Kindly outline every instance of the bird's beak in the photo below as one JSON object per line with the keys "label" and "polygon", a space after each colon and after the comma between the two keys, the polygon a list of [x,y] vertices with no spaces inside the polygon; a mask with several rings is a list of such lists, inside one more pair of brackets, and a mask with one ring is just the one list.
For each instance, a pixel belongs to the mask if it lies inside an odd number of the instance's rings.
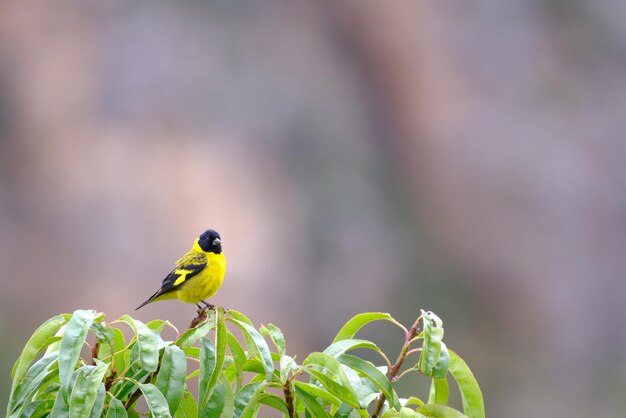
{"label": "bird's beak", "polygon": [[216,238],[214,239],[212,244],[215,246],[217,246],[221,245],[221,240],[218,238]]}

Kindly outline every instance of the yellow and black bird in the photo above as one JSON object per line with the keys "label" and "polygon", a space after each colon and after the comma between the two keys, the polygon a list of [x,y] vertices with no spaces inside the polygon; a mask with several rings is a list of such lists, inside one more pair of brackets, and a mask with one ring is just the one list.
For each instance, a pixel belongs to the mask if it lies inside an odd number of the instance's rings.
{"label": "yellow and black bird", "polygon": [[222,285],[225,273],[226,263],[222,250],[221,238],[218,232],[210,229],[200,235],[195,241],[192,248],[180,259],[176,262],[176,266],[164,279],[159,290],[147,300],[139,306],[136,310],[152,302],[169,299],[178,299],[186,303],[196,304],[201,309],[200,302],[211,309],[213,305],[204,300],[213,296]]}

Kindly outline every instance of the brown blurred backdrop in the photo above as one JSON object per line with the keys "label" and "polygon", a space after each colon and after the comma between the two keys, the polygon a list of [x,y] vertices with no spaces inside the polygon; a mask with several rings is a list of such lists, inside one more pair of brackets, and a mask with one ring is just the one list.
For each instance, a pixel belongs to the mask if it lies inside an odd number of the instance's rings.
{"label": "brown blurred backdrop", "polygon": [[[227,279],[215,302],[247,313],[258,323],[274,322],[286,332],[289,352],[300,355],[325,347],[349,316],[363,311],[386,310],[405,323],[414,320],[420,307],[437,312],[445,320],[448,342],[470,364],[483,388],[489,417],[625,416],[626,412],[626,302],[626,140],[626,3],[614,0],[584,1],[540,0],[287,2],[126,0],[39,2],[7,0],[0,3],[0,355],[0,410],[4,410],[11,366],[33,329],[50,316],[83,307],[103,311],[112,320],[132,310],[149,295],[198,233],[211,226],[221,232],[229,265]],[[135,314],[141,320],[164,318],[183,328],[195,314],[192,307],[171,301],[148,306]],[[397,349],[397,333],[369,334],[388,350]]]}

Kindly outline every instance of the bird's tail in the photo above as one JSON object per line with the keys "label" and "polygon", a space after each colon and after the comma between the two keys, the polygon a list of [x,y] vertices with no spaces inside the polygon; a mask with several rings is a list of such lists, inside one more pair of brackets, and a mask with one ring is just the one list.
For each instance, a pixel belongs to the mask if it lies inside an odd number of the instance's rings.
{"label": "bird's tail", "polygon": [[144,302],[139,306],[134,310],[137,310],[148,304],[153,300],[151,298],[149,299]]}
{"label": "bird's tail", "polygon": [[148,299],[135,309],[136,310],[137,310],[150,303],[154,301],[157,297],[161,295],[161,290],[159,290]]}

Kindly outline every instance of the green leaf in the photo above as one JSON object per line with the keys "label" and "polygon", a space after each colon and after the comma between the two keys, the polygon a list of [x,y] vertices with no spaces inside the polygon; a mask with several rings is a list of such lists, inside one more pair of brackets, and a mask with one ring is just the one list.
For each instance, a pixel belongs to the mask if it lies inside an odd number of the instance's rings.
{"label": "green leaf", "polygon": [[104,355],[111,355],[113,368],[118,371],[122,371],[126,369],[127,365],[127,361],[126,356],[127,352],[126,348],[126,344],[123,332],[117,328],[111,328],[113,331],[113,345],[112,352]]}
{"label": "green leaf", "polygon": [[[219,318],[217,321],[216,336],[214,367],[210,370],[205,369],[205,373],[203,374],[201,369],[199,393],[199,409],[204,409],[205,405],[216,385],[224,363],[227,343],[227,333],[223,318]],[[209,376],[205,376],[207,372]]]}
{"label": "green leaf", "polygon": [[227,330],[228,346],[233,358],[236,372],[236,376],[237,382],[236,389],[237,391],[241,388],[243,380],[243,371],[244,365],[246,361],[246,356],[245,352],[237,339],[231,332]]}
{"label": "green leaf", "polygon": [[52,408],[54,403],[54,399],[48,399],[44,401],[37,401],[33,402],[26,407],[20,418],[38,418],[46,416],[50,416],[50,412]]}
{"label": "green leaf", "polygon": [[[423,342],[422,349],[418,365],[420,372],[427,376],[433,376],[435,366],[439,360],[442,348],[441,346],[444,333],[442,320],[438,316],[431,312],[426,312],[422,310],[423,333]],[[440,374],[438,377],[442,377]]]}
{"label": "green leaf", "polygon": [[125,346],[123,333],[119,329],[110,327],[109,325],[103,322],[94,322],[92,325],[92,330],[98,339],[99,347],[97,355],[97,358],[103,361],[107,361],[111,363],[110,368],[117,371],[116,366],[120,367],[120,371],[125,369],[118,359],[119,355],[116,351],[124,350]]}
{"label": "green leaf", "polygon": [[[338,360],[323,353],[315,352],[309,355],[303,363],[303,366],[310,366],[312,365],[319,366],[330,371],[332,378],[311,367],[307,367],[305,371],[317,379],[329,390],[347,404],[355,408],[359,408],[364,407],[359,403],[359,399],[351,385],[349,380],[344,372],[341,364]],[[335,382],[332,377],[337,377],[341,383]]]}
{"label": "green leaf", "polygon": [[171,345],[164,348],[160,367],[155,385],[165,397],[169,406],[170,413],[174,414],[180,404],[185,388],[186,362],[186,357],[182,349],[175,345]]}
{"label": "green leaf", "polygon": [[444,405],[432,404],[427,404],[417,409],[417,412],[427,417],[438,418],[468,418],[464,414],[454,409]]}
{"label": "green leaf", "polygon": [[203,404],[208,400],[209,394],[207,394],[207,390],[211,376],[215,372],[216,356],[216,350],[214,344],[210,339],[203,337],[200,341],[201,354],[200,355],[200,371],[198,385],[199,385],[198,396],[198,409],[203,410],[204,408]]}
{"label": "green leaf", "polygon": [[281,398],[275,395],[271,394],[263,393],[259,399],[259,403],[261,403],[282,412],[284,415],[288,415],[288,411],[286,402]]}
{"label": "green leaf", "polygon": [[439,358],[432,371],[432,376],[440,379],[445,378],[448,372],[450,361],[450,357],[449,352],[445,343],[441,341],[441,350]]}
{"label": "green leaf", "polygon": [[348,418],[359,417],[360,415],[355,409],[351,407],[346,404],[342,404],[337,410],[333,416],[333,418]]}
{"label": "green leaf", "polygon": [[89,365],[81,367],[78,371],[77,377],[72,389],[71,396],[69,402],[69,418],[89,418],[97,398],[99,388],[103,378],[108,368],[108,364],[102,362],[96,359],[96,366]]}
{"label": "green leaf", "polygon": [[155,386],[151,384],[138,384],[139,387],[143,394],[147,404],[154,417],[161,418],[167,418],[172,416],[169,411],[169,407],[166,400],[159,390]]}
{"label": "green leaf", "polygon": [[234,418],[240,418],[242,413],[246,407],[250,402],[256,391],[261,385],[260,383],[249,383],[240,389],[235,396],[234,403]]}
{"label": "green leaf", "polygon": [[88,331],[92,323],[96,316],[96,312],[89,310],[76,310],[67,324],[61,341],[59,355],[59,377],[61,388],[62,396],[66,397],[69,391],[71,377],[75,368]]}
{"label": "green leaf", "polygon": [[[357,395],[360,404],[363,409],[380,396],[380,389],[369,379],[365,377],[361,377],[361,375],[351,368],[343,364],[343,369]],[[353,415],[361,412],[361,410],[356,410]]]}
{"label": "green leaf", "polygon": [[241,322],[243,322],[253,327],[254,327],[254,325],[252,321],[246,316],[242,313],[238,311],[234,310],[229,310],[228,313],[229,316]]}
{"label": "green leaf", "polygon": [[295,387],[296,396],[301,400],[305,407],[308,412],[315,418],[329,418],[329,415],[326,411],[318,402],[315,396],[312,395],[307,391],[296,385]]}
{"label": "green leaf", "polygon": [[46,341],[47,346],[45,352],[44,350],[44,355],[50,354],[50,353],[54,352],[58,352],[60,349],[60,343],[62,339],[62,336],[65,330],[66,324],[62,326],[61,326],[54,336],[49,338],[47,342]]}
{"label": "green leaf", "polygon": [[96,399],[89,418],[99,418],[102,416],[106,394],[106,390],[104,384],[101,382],[97,390]]}
{"label": "green leaf", "polygon": [[387,377],[370,362],[363,360],[358,357],[346,354],[342,354],[338,359],[341,363],[353,369],[371,381],[381,390],[389,404],[393,406],[396,409],[400,409],[400,404],[394,392],[391,384]]}
{"label": "green leaf", "polygon": [[129,379],[139,388],[143,394],[150,411],[155,418],[171,418],[171,416],[167,402],[163,395],[154,385],[149,383],[145,384],[139,382],[133,379]]}
{"label": "green leaf", "polygon": [[425,403],[420,399],[412,396],[410,397],[404,401],[403,406],[407,407],[412,405],[416,405],[419,407],[423,406]]}
{"label": "green leaf", "polygon": [[143,322],[134,319],[128,315],[124,315],[117,321],[127,323],[134,331],[137,337],[137,342],[139,358],[139,363],[141,368],[149,372],[153,372],[157,370],[159,361],[159,352],[157,339],[152,330],[146,326]]}
{"label": "green leaf", "polygon": [[485,418],[484,406],[482,393],[475,378],[466,363],[453,351],[449,349],[450,359],[450,364],[449,371],[456,381],[459,387],[461,393],[464,413],[470,418]]}
{"label": "green leaf", "polygon": [[50,413],[50,417],[65,417],[69,416],[69,406],[64,397],[62,390],[59,390],[56,395],[53,407]]}
{"label": "green leaf", "polygon": [[175,344],[182,348],[193,346],[197,341],[208,334],[212,329],[216,327],[215,319],[212,315],[207,321],[197,327],[186,330],[178,339]]}
{"label": "green leaf", "polygon": [[167,346],[171,345],[171,341],[165,341],[161,335],[165,327],[167,326],[174,330],[177,336],[179,333],[177,328],[168,321],[159,319],[156,319],[151,321],[146,324],[147,327],[152,330],[154,335],[157,340],[157,346],[159,350],[163,349]]}
{"label": "green leaf", "polygon": [[50,370],[58,359],[58,353],[54,352],[43,357],[33,364],[23,376],[20,384],[14,386],[13,394],[7,409],[9,417],[19,417],[24,406],[32,397],[34,392],[40,389],[40,385],[45,378],[49,374]]}
{"label": "green leaf", "polygon": [[247,360],[246,360],[243,371],[244,370],[245,372],[249,372],[261,375],[264,377],[264,370],[262,362],[257,358],[251,358]]}
{"label": "green leaf", "polygon": [[251,418],[256,416],[261,405],[261,399],[269,395],[263,392],[267,384],[263,381],[255,390],[254,392],[247,402],[246,406],[244,407],[239,416],[239,418]]}
{"label": "green leaf", "polygon": [[170,322],[166,320],[156,319],[147,323],[146,326],[160,334],[166,326],[167,326],[172,329],[178,334],[179,333],[177,328]]}
{"label": "green leaf", "polygon": [[321,398],[328,402],[337,406],[341,406],[342,404],[341,400],[329,392],[315,385],[310,384],[303,382],[298,381],[294,381],[293,383],[295,387],[299,388],[301,390],[306,392],[310,395],[316,398]]}
{"label": "green leaf", "polygon": [[192,394],[186,388],[178,408],[175,415],[176,418],[196,418],[199,416],[197,406]]}
{"label": "green leaf", "polygon": [[280,383],[285,384],[290,377],[292,373],[296,372],[299,367],[291,356],[285,355],[280,358]]}
{"label": "green leaf", "polygon": [[207,417],[205,418],[217,417],[221,416],[225,405],[225,386],[220,383],[216,385],[206,403],[206,406],[202,407],[203,413],[199,414],[201,418]]}
{"label": "green leaf", "polygon": [[36,400],[38,401],[31,402],[25,406],[21,415],[20,414],[20,418],[30,418],[37,409],[44,401],[42,400]]}
{"label": "green leaf", "polygon": [[342,328],[336,336],[332,343],[347,339],[352,339],[357,332],[364,326],[372,322],[383,320],[391,322],[399,326],[401,325],[388,313],[374,312],[369,313],[364,313],[357,315],[349,320]]}
{"label": "green leaf", "polygon": [[220,383],[224,388],[224,396],[223,394],[224,402],[224,408],[222,412],[221,418],[233,418],[234,414],[234,408],[235,396],[230,385],[230,382],[224,374],[220,374]]}
{"label": "green leaf", "polygon": [[121,401],[114,397],[113,396],[109,402],[108,410],[107,411],[106,418],[128,418],[128,415]]}
{"label": "green leaf", "polygon": [[[236,319],[230,318],[230,321],[237,325],[245,336],[246,340],[252,343],[257,353],[258,353],[263,364],[267,380],[271,382],[274,371],[274,367],[270,351],[267,343],[259,332],[252,326],[245,322]],[[228,313],[232,315],[232,311]],[[249,352],[250,350],[250,344],[249,346]]]}
{"label": "green leaf", "polygon": [[117,398],[123,401],[128,399],[137,389],[136,382],[144,382],[146,378],[150,375],[150,373],[140,368],[132,368],[125,373],[126,379],[117,382],[111,387],[110,391],[115,394]]}
{"label": "green leaf", "polygon": [[409,408],[403,407],[398,411],[388,411],[384,413],[381,417],[382,418],[423,418],[423,415]]}
{"label": "green leaf", "polygon": [[39,386],[39,390],[37,392],[37,398],[40,399],[45,398],[50,399],[53,397],[52,395],[59,391],[60,387],[58,380],[58,362],[57,364],[53,364],[48,373]]}
{"label": "green leaf", "polygon": [[105,323],[101,322],[93,322],[92,329],[94,333],[100,342],[105,343],[109,348],[112,353],[114,350],[114,333],[113,329]]}
{"label": "green leaf", "polygon": [[183,347],[185,348],[181,348],[187,357],[191,357],[195,360],[199,360],[200,354],[200,348],[196,347]]}
{"label": "green leaf", "polygon": [[372,342],[366,340],[358,339],[344,339],[331,344],[331,345],[324,350],[324,354],[331,356],[336,358],[348,351],[360,348],[370,349],[378,353],[382,353],[380,349],[377,345]]}
{"label": "green leaf", "polygon": [[281,330],[276,326],[270,323],[267,327],[263,326],[260,329],[261,334],[270,338],[277,349],[280,356],[284,356],[286,353],[286,345],[284,336]]}
{"label": "green leaf", "polygon": [[343,402],[356,409],[360,408],[360,404],[359,400],[351,386],[347,387],[342,385],[342,383],[336,382],[333,378],[314,368],[304,366],[303,370],[320,383],[329,391]]}
{"label": "green leaf", "polygon": [[21,354],[18,358],[14,365],[11,376],[14,383],[20,383],[29,366],[38,354],[48,345],[49,341],[66,322],[70,318],[70,314],[62,314],[54,317],[44,322],[33,334],[27,342]]}
{"label": "green leaf", "polygon": [[447,405],[449,397],[449,389],[447,380],[444,378],[433,378],[431,384],[429,396],[428,401],[429,404],[434,404]]}

